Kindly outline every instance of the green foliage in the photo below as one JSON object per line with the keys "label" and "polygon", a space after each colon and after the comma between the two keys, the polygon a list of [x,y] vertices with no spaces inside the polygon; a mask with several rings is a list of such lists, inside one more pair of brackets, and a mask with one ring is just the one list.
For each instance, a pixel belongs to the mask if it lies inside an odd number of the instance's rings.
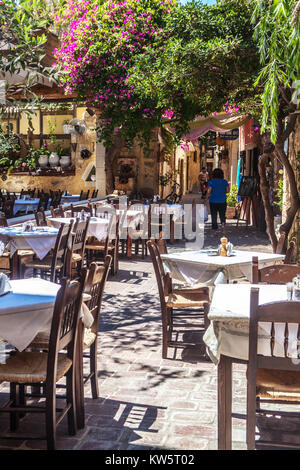
{"label": "green foliage", "polygon": [[[262,106],[262,116],[261,121],[262,127],[262,131],[270,131],[272,143],[276,143],[277,135],[278,115],[283,113],[287,116],[294,111],[299,103],[296,97],[300,90],[300,20],[299,16],[300,12],[300,4],[298,0],[272,0],[268,1],[262,0],[251,0],[251,5],[253,9],[252,21],[255,28],[255,38],[258,44],[262,69],[257,79],[256,84],[260,84],[263,88],[261,96]],[[284,107],[280,106],[281,102],[284,102]]]}
{"label": "green foliage", "polygon": [[236,207],[236,206],[238,202],[238,198],[237,200],[238,194],[238,188],[236,185],[232,185],[230,192],[228,193],[226,198],[227,204],[228,206],[232,207]]}
{"label": "green foliage", "polygon": [[6,133],[0,125],[0,166],[10,166],[14,164],[14,161],[17,155],[20,150],[20,146],[19,139],[17,135],[13,133]]}
{"label": "green foliage", "polygon": [[282,212],[283,206],[283,198],[284,192],[283,185],[283,181],[281,178],[278,182],[278,184],[276,190],[276,199],[274,202],[275,205],[279,206],[279,207]]}

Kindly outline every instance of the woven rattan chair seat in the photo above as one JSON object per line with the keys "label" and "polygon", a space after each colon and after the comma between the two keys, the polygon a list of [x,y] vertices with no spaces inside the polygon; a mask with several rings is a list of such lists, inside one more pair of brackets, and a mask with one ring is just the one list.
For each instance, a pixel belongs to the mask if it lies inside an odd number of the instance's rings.
{"label": "woven rattan chair seat", "polygon": [[[26,352],[18,352],[9,357],[5,364],[0,364],[0,382],[5,381],[21,383],[37,383],[46,381],[48,353],[38,352]],[[64,354],[59,352],[58,356],[56,381],[60,380],[70,368],[73,362]]]}
{"label": "woven rattan chair seat", "polygon": [[300,375],[298,371],[270,370],[272,369],[257,369],[257,395],[261,398],[269,398],[279,400],[289,400],[296,401],[300,402]]}

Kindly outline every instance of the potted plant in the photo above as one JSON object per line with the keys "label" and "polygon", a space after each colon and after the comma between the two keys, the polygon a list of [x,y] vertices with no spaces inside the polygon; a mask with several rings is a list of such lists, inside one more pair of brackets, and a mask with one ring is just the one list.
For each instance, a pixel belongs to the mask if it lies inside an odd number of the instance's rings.
{"label": "potted plant", "polygon": [[46,168],[48,165],[48,161],[50,153],[46,143],[44,143],[42,147],[39,149],[34,149],[38,152],[37,153],[36,155],[38,156],[37,161],[38,165],[42,168]]}
{"label": "potted plant", "polygon": [[5,133],[0,125],[0,166],[7,170],[7,176],[13,170],[15,161],[20,151],[20,144],[19,139],[17,135],[13,133]]}
{"label": "potted plant", "polygon": [[59,145],[58,145],[56,149],[56,151],[59,157],[59,161],[60,165],[62,168],[66,168],[70,166],[71,162],[71,153],[70,148],[64,148]]}
{"label": "potted plant", "polygon": [[228,219],[232,219],[235,217],[236,213],[236,207],[238,203],[238,188],[236,185],[232,185],[230,192],[227,194],[226,203],[227,201],[226,218]]}

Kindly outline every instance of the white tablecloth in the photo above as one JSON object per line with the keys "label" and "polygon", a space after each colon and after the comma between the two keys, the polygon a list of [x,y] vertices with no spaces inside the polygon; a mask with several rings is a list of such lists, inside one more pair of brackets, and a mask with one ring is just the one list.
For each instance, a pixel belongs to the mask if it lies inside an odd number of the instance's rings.
{"label": "white tablecloth", "polygon": [[[259,304],[287,300],[287,287],[284,285],[259,285],[255,286],[250,284],[219,284],[215,288],[208,317],[211,323],[204,335],[204,341],[207,347],[207,351],[213,362],[218,363],[221,354],[231,357],[244,360],[248,360],[249,334],[250,302],[250,291],[251,287],[259,287]],[[271,323],[259,322],[258,353],[264,355],[270,355],[270,337]],[[274,355],[279,356],[284,356],[284,324],[277,323],[275,329],[275,338]],[[297,349],[297,325],[289,325],[289,343],[288,352],[291,357],[295,357]],[[299,304],[299,315],[300,313],[300,302]]]}
{"label": "white tablecloth", "polygon": [[19,211],[25,211],[27,215],[28,210],[29,211],[33,211],[35,208],[37,211],[40,200],[39,198],[36,198],[32,199],[16,199],[14,203],[13,209],[13,213],[14,215]]}
{"label": "white tablecloth", "polygon": [[10,250],[11,257],[17,250],[32,249],[40,259],[43,259],[55,244],[58,232],[58,229],[50,227],[37,227],[32,231],[25,232],[22,227],[7,227],[3,228],[0,228],[0,257],[6,247]]}
{"label": "white tablecloth", "polygon": [[198,251],[185,251],[178,253],[174,253],[166,255],[161,255],[165,268],[171,275],[176,280],[192,285],[200,283],[204,283],[211,286],[215,283],[223,283],[227,281],[244,277],[251,281],[252,275],[252,257],[257,255],[260,268],[275,264],[275,262],[279,262],[284,259],[284,256],[270,253],[261,253],[249,251],[234,250],[233,255],[228,257],[216,256],[209,256],[208,250],[202,250]]}
{"label": "white tablecloth", "polygon": [[[21,279],[10,282],[13,291],[0,297],[0,337],[20,351],[24,350],[31,342],[40,331],[50,331],[54,305],[60,285],[38,278]],[[84,303],[80,315],[85,326],[90,327],[93,322],[93,317]]]}
{"label": "white tablecloth", "polygon": [[[103,241],[106,238],[109,221],[109,219],[92,217],[91,216],[90,220],[88,232],[88,235],[96,237],[99,241]],[[49,218],[50,223],[54,226],[54,227],[59,228],[62,223],[70,224],[71,221],[75,221],[75,218]]]}

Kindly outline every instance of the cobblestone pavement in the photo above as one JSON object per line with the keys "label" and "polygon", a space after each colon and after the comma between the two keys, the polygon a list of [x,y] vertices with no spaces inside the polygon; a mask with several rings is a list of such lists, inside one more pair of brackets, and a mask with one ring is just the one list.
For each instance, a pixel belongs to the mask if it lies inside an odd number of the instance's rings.
{"label": "cobblestone pavement", "polygon": [[[129,450],[157,449],[184,450],[192,449],[203,450],[217,448],[217,383],[216,368],[205,356],[201,341],[202,331],[183,333],[184,342],[190,342],[190,346],[179,349],[169,349],[169,358],[163,361],[161,357],[161,329],[159,300],[150,258],[143,260],[137,257],[130,261],[121,259],[119,273],[108,280],[102,311],[99,340],[99,375],[100,397],[97,401],[91,398],[89,383],[85,387],[86,427],[74,437],[67,436],[66,419],[58,428],[58,448],[82,450]],[[245,398],[246,386],[244,365],[234,366],[233,416],[233,449],[245,449]],[[244,228],[237,230],[231,225],[228,229],[229,237],[236,247],[270,250],[266,235]],[[0,440],[0,449],[46,449],[44,441],[20,441]],[[29,415],[22,420],[20,431],[43,431],[43,418],[38,415]],[[0,432],[7,429],[8,419],[3,413],[0,417]],[[217,239],[208,234],[205,240],[205,246],[215,245]],[[265,438],[270,437],[269,424],[260,426]],[[2,402],[7,388],[3,383],[0,387]],[[287,427],[291,435],[297,435],[297,427],[290,428],[290,423]]]}

